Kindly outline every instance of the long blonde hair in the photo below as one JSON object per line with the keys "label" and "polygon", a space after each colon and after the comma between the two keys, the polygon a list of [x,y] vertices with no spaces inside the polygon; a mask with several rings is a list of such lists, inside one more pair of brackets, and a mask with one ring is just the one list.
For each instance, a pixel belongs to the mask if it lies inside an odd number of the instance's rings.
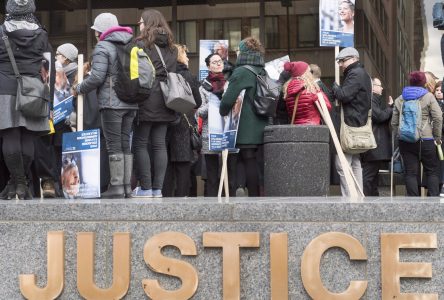
{"label": "long blonde hair", "polygon": [[284,85],[283,87],[284,91],[284,100],[287,96],[287,89],[290,82],[294,79],[298,79],[303,81],[304,83],[304,90],[300,92],[305,92],[316,94],[321,91],[320,87],[319,86],[316,82],[314,77],[310,70],[310,68],[307,68],[307,69],[301,76],[295,77],[290,78]]}

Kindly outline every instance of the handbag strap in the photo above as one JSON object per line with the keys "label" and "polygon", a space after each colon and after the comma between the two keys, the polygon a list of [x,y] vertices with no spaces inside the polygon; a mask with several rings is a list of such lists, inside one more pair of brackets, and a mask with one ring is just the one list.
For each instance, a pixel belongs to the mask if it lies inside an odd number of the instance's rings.
{"label": "handbag strap", "polygon": [[189,121],[188,116],[187,118],[186,114],[183,114],[183,116],[188,124],[188,125],[192,130],[194,128]]}
{"label": "handbag strap", "polygon": [[297,107],[301,91],[296,97],[295,101],[294,106],[291,122],[290,124],[293,125],[297,109]]}
{"label": "handbag strap", "polygon": [[3,26],[0,26],[0,33],[3,40],[5,44],[7,52],[11,62],[13,69],[15,75],[17,79],[18,80],[21,76],[18,69],[15,58],[13,54],[11,46],[9,40],[8,36],[6,35],[4,31]]}
{"label": "handbag strap", "polygon": [[154,45],[161,60],[163,66],[167,74],[167,76],[169,72],[168,72],[163,56],[161,53],[160,49],[155,43]]}

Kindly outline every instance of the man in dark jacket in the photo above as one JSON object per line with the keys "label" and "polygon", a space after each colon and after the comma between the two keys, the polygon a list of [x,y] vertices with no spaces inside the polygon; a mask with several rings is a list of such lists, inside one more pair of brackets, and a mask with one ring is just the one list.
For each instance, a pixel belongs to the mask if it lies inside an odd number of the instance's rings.
{"label": "man in dark jacket", "polygon": [[378,173],[382,162],[386,162],[390,160],[392,151],[391,142],[391,134],[389,126],[393,110],[393,101],[392,97],[389,97],[388,106],[384,102],[382,96],[383,87],[379,78],[373,78],[372,81],[373,86],[372,103],[372,123],[373,131],[377,145],[377,148],[368,151],[361,155],[363,171],[363,184],[365,196],[379,196],[378,185]]}
{"label": "man in dark jacket", "polygon": [[[365,70],[359,60],[359,53],[355,48],[347,47],[340,51],[336,60],[343,72],[345,78],[341,87],[335,83],[333,86],[333,93],[335,97],[341,104],[344,116],[344,122],[349,126],[356,127],[360,127],[365,125],[368,119],[368,114],[371,103],[372,85],[370,77]],[[357,182],[362,189],[363,184],[361,163],[359,154],[352,154],[344,153],[346,158],[352,169]],[[342,167],[336,155],[336,165],[340,178],[341,192],[343,196],[349,196],[349,192]]]}

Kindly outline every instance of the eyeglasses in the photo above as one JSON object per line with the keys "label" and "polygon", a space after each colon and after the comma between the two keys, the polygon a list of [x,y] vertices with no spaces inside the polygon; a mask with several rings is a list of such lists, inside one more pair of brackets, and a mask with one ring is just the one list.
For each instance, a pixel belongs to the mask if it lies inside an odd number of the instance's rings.
{"label": "eyeglasses", "polygon": [[338,64],[343,63],[353,58],[351,57],[347,57],[339,59],[337,61]]}
{"label": "eyeglasses", "polygon": [[138,21],[140,22],[137,22],[138,27],[139,26],[144,23],[143,21]]}
{"label": "eyeglasses", "polygon": [[221,60],[217,60],[210,63],[213,65],[218,65],[223,64],[223,61]]}
{"label": "eyeglasses", "polygon": [[373,84],[374,86],[378,86],[382,88],[382,85],[378,84]]}

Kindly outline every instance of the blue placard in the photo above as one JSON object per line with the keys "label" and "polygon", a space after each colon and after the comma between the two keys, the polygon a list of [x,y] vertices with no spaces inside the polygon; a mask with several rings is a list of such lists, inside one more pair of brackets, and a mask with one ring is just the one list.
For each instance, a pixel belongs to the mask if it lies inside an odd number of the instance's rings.
{"label": "blue placard", "polygon": [[244,89],[238,97],[232,109],[228,115],[223,117],[219,114],[220,100],[217,96],[211,93],[209,94],[208,113],[209,146],[210,151],[218,152],[227,149],[231,151],[237,151],[236,146],[236,141],[239,123],[245,91]]}
{"label": "blue placard", "polygon": [[62,161],[61,178],[60,180],[64,197],[68,199],[87,198],[100,198],[100,131],[97,129],[84,131],[65,133],[63,134],[62,151]]}
{"label": "blue placard", "polygon": [[73,104],[73,96],[70,96],[64,100],[60,102],[59,102],[54,106],[53,119],[54,124],[57,124],[65,120],[69,117],[73,110],[74,109]]}

